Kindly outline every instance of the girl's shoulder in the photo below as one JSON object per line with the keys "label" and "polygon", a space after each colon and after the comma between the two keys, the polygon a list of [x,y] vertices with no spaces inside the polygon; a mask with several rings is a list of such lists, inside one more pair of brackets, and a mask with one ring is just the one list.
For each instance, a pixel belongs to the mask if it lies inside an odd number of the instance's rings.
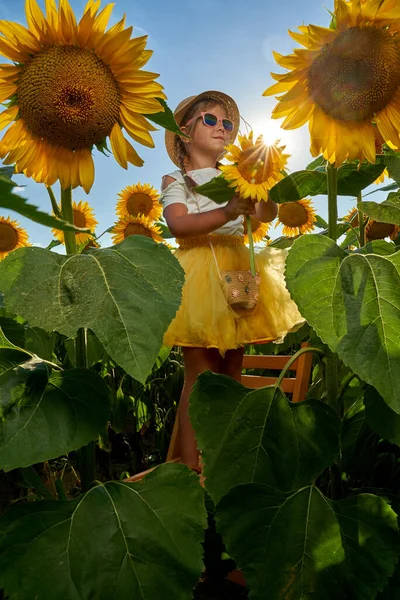
{"label": "girl's shoulder", "polygon": [[162,186],[165,187],[164,183],[168,184],[174,181],[178,181],[180,183],[184,183],[184,178],[181,171],[178,169],[174,171],[164,175],[162,178]]}

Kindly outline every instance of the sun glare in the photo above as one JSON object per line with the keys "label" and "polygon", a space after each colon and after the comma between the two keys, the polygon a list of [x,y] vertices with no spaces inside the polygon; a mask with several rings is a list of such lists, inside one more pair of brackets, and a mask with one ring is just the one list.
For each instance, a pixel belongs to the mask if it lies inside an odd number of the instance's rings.
{"label": "sun glare", "polygon": [[259,117],[249,120],[249,124],[252,128],[254,132],[254,136],[256,139],[259,135],[263,135],[265,145],[270,145],[280,140],[281,145],[286,145],[286,150],[290,153],[293,134],[291,131],[281,129],[279,122],[268,117]]}

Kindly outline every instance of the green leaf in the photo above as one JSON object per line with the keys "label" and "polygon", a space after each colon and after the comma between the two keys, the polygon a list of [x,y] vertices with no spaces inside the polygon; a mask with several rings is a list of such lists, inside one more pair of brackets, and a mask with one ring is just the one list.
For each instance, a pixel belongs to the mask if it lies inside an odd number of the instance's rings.
{"label": "green leaf", "polygon": [[[278,203],[288,202],[298,200],[309,196],[313,196],[321,194],[327,195],[327,178],[326,173],[319,171],[303,170],[305,171],[298,171],[286,177],[270,189],[269,194],[272,200]],[[375,181],[383,171],[386,165],[381,164],[364,164],[359,168],[354,164],[344,164],[338,171],[338,195],[349,196],[356,196],[365,188]]]}
{"label": "green leaf", "polygon": [[308,487],[287,494],[272,489],[266,485],[250,484],[236,487],[217,505],[217,526],[223,537],[228,552],[242,569],[254,600],[302,599],[329,600],[374,600],[377,591],[381,590],[392,573],[397,562],[400,548],[396,514],[382,498],[369,494],[362,494],[340,501],[332,501],[322,495],[316,487]]}
{"label": "green leaf", "polygon": [[235,190],[230,185],[223,175],[219,175],[218,177],[215,177],[208,182],[195,188],[195,191],[200,194],[206,196],[218,204],[226,203],[232,199],[235,194]]}
{"label": "green leaf", "polygon": [[306,170],[310,170],[312,171],[322,167],[325,169],[326,162],[327,162],[325,158],[321,155],[315,159],[310,163],[307,165]]}
{"label": "green leaf", "polygon": [[83,369],[70,370],[65,372],[51,371],[46,363],[22,350],[3,343],[0,349],[0,469],[7,471],[19,467],[23,467],[54,458],[78,448],[96,439],[100,431],[105,427],[110,415],[110,402],[108,388],[100,376],[91,371]]}
{"label": "green leaf", "polygon": [[49,361],[53,361],[53,354],[57,336],[55,332],[49,333],[42,329],[35,327],[30,327],[26,329],[25,336],[26,340],[24,348],[30,352],[37,355],[41,358]]}
{"label": "green leaf", "polygon": [[286,272],[287,286],[301,313],[323,341],[361,378],[375,387],[394,411],[400,414],[400,379],[398,375],[400,367],[400,253],[382,256],[372,254],[348,253],[341,249],[331,240],[323,236],[310,234],[297,240],[288,254]]}
{"label": "green leaf", "polygon": [[357,474],[360,470],[365,473],[365,464],[370,465],[372,460],[371,449],[373,446],[373,440],[374,436],[366,421],[365,408],[363,402],[362,395],[343,418],[341,440],[341,449],[342,469],[349,474]]}
{"label": "green leaf", "polygon": [[144,383],[153,365],[162,344],[163,335],[179,306],[184,278],[183,270],[177,260],[165,246],[143,236],[134,235],[113,247],[73,256],[64,256],[38,248],[21,248],[9,254],[0,264],[0,281],[7,308],[24,317],[31,325],[50,331],[54,330],[72,338],[80,327],[85,327],[92,330],[110,356],[134,378]]}
{"label": "green leaf", "polygon": [[382,437],[392,443],[400,446],[400,415],[393,411],[385,402],[377,391],[371,385],[365,393],[364,398],[366,420],[371,428]]}
{"label": "green leaf", "polygon": [[22,348],[25,347],[25,330],[24,326],[17,322],[13,319],[8,317],[0,317],[0,326],[6,338],[13,344]]}
{"label": "green leaf", "polygon": [[400,182],[400,155],[393,152],[393,155],[390,151],[383,156],[382,160],[386,167],[388,171],[390,178],[394,179],[396,182]]}
{"label": "green leaf", "polygon": [[316,215],[316,218],[315,225],[320,228],[327,229],[328,229],[328,224],[320,215]]}
{"label": "green leaf", "polygon": [[[14,166],[8,166],[4,167],[4,166],[0,168],[0,176],[6,179],[12,180],[11,179],[14,174]],[[14,183],[13,181],[13,185],[17,185]]]}
{"label": "green leaf", "polygon": [[369,217],[377,221],[387,223],[392,223],[400,226],[400,199],[399,194],[395,194],[391,193],[387,199],[380,203],[369,201],[361,201],[360,206],[361,210]]}
{"label": "green leaf", "polygon": [[206,373],[198,378],[190,399],[190,416],[205,465],[206,487],[215,503],[232,487],[241,483],[262,482],[282,490],[296,489],[310,482],[333,462],[339,451],[339,441],[340,421],[327,405],[314,401],[291,403],[279,389],[269,387],[251,391],[229,377]]}
{"label": "green leaf", "polygon": [[396,182],[382,187],[377,188],[368,193],[364,195],[364,197],[368,196],[377,192],[386,191],[391,191],[398,190],[400,186],[400,184]]}
{"label": "green leaf", "polygon": [[6,178],[0,175],[0,208],[3,208],[14,211],[21,215],[30,219],[35,222],[48,227],[56,228],[63,231],[74,231],[83,233],[91,231],[89,229],[79,228],[74,225],[39,210],[36,206],[29,204],[27,200],[16,194],[12,193],[12,189],[17,185]]}
{"label": "green leaf", "polygon": [[10,509],[0,520],[0,585],[10,596],[23,600],[110,600],[114,598],[140,600],[190,600],[193,596],[193,588],[202,570],[202,543],[206,524],[206,514],[203,502],[204,493],[199,484],[198,476],[182,465],[163,465],[150,474],[140,483],[109,482],[104,485],[98,485],[73,501],[44,501],[21,504]]}
{"label": "green leaf", "polygon": [[282,236],[280,237],[275,239],[270,242],[269,247],[282,249],[286,249],[291,247],[297,237],[290,237]]}
{"label": "green leaf", "polygon": [[163,106],[164,110],[157,113],[151,114],[147,114],[143,115],[149,120],[174,133],[179,136],[188,138],[188,135],[181,131],[175,120],[174,115],[172,111],[167,104],[164,99],[157,98],[158,102]]}
{"label": "green leaf", "polygon": [[392,254],[397,250],[393,242],[388,242],[384,240],[373,240],[372,242],[368,242],[365,246],[358,248],[353,252],[363,254],[373,254],[380,255],[384,256]]}

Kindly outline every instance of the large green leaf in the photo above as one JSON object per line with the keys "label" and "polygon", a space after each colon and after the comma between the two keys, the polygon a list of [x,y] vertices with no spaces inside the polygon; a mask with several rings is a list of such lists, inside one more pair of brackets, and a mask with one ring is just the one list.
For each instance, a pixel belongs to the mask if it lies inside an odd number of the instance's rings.
{"label": "large green leaf", "polygon": [[0,469],[7,471],[19,467],[23,467],[54,458],[76,449],[96,439],[99,433],[106,425],[110,417],[110,402],[108,389],[101,377],[92,371],[81,369],[65,371],[51,371],[46,363],[9,343],[4,338],[0,342]]}
{"label": "large green leaf", "polygon": [[195,188],[197,193],[208,197],[212,200],[218,204],[229,202],[235,194],[235,190],[225,178],[222,174],[217,177],[215,177],[208,182]]}
{"label": "large green leaf", "polygon": [[182,137],[189,137],[185,133],[181,131],[175,120],[174,115],[172,111],[164,100],[158,97],[157,99],[164,109],[158,113],[144,115],[147,119],[159,125],[165,129],[170,131]]}
{"label": "large green leaf", "polygon": [[21,215],[30,219],[33,221],[48,227],[56,228],[63,231],[90,232],[90,229],[79,228],[72,224],[41,211],[35,206],[28,203],[27,200],[18,195],[13,193],[12,190],[17,185],[6,177],[0,175],[0,208],[3,208],[14,211]]}
{"label": "large green leaf", "polygon": [[293,600],[351,600],[373,600],[392,573],[397,562],[400,548],[396,514],[384,500],[374,495],[364,494],[336,502],[324,497],[316,487],[308,487],[286,494],[261,484],[247,484],[235,488],[217,505],[217,524],[229,552],[242,570],[251,591],[249,596],[250,600],[281,600],[285,598]]}
{"label": "large green leaf", "polygon": [[250,390],[228,377],[207,373],[199,377],[190,399],[190,415],[203,456],[207,490],[216,502],[232,487],[241,483],[262,482],[282,490],[291,490],[305,485],[311,481],[333,462],[339,451],[339,441],[340,421],[328,406],[316,400],[292,404],[278,388],[268,387],[257,390]]}
{"label": "large green leaf", "polygon": [[112,358],[133,377],[144,383],[152,367],[162,344],[163,335],[179,306],[184,276],[178,261],[164,245],[158,244],[143,236],[134,235],[114,247],[72,256],[64,256],[37,248],[24,248],[16,250],[0,263],[0,280],[7,308],[24,317],[31,325],[50,331],[55,330],[69,337],[74,336],[79,328],[86,327],[92,330]]}
{"label": "large green leaf", "polygon": [[[327,194],[327,176],[323,171],[317,170],[304,170],[295,172],[289,175],[272,187],[269,193],[272,200],[278,203],[293,201],[301,199],[307,196],[313,196],[321,194]],[[354,164],[344,164],[338,171],[338,195],[349,196],[356,196],[364,189],[376,180],[385,168],[385,164],[364,164],[359,168]]]}
{"label": "large green leaf", "polygon": [[400,413],[400,379],[398,375],[400,367],[400,252],[389,255],[362,254],[358,253],[348,254],[328,238],[311,234],[296,240],[287,259],[286,277],[288,288],[300,311],[322,340],[361,378],[375,387],[395,412]]}
{"label": "large green leaf", "polygon": [[202,565],[201,558],[206,516],[203,500],[203,491],[199,484],[198,476],[182,465],[165,465],[158,468],[141,483],[110,482],[93,488],[84,495],[70,502],[48,501],[22,504],[11,509],[0,520],[0,584],[11,597],[20,600],[113,600],[192,600],[193,588],[201,573]]}
{"label": "large green leaf", "polygon": [[55,332],[49,333],[37,327],[28,327],[25,332],[25,338],[26,340],[24,348],[30,352],[37,355],[41,358],[49,361],[53,361],[53,353],[55,346],[57,335]]}
{"label": "large green leaf", "polygon": [[371,428],[382,437],[386,439],[390,442],[400,446],[400,415],[393,411],[384,401],[377,391],[373,387],[369,387],[364,396],[365,412],[366,420]]}
{"label": "large green leaf", "polygon": [[369,217],[379,222],[390,223],[400,225],[400,198],[398,193],[390,193],[387,199],[380,203],[369,201],[361,201],[360,206],[361,210]]}

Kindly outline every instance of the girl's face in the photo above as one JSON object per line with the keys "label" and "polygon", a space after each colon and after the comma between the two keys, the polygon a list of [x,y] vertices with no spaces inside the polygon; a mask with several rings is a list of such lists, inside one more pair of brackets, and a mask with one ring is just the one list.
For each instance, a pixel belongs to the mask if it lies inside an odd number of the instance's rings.
{"label": "girl's face", "polygon": [[204,112],[210,113],[216,116],[218,120],[217,124],[213,127],[205,125],[201,117],[198,118],[191,134],[191,141],[189,144],[192,148],[203,152],[212,154],[217,157],[222,154],[225,146],[229,143],[231,134],[224,130],[221,119],[228,118],[225,109],[220,105],[216,104],[206,109]]}

